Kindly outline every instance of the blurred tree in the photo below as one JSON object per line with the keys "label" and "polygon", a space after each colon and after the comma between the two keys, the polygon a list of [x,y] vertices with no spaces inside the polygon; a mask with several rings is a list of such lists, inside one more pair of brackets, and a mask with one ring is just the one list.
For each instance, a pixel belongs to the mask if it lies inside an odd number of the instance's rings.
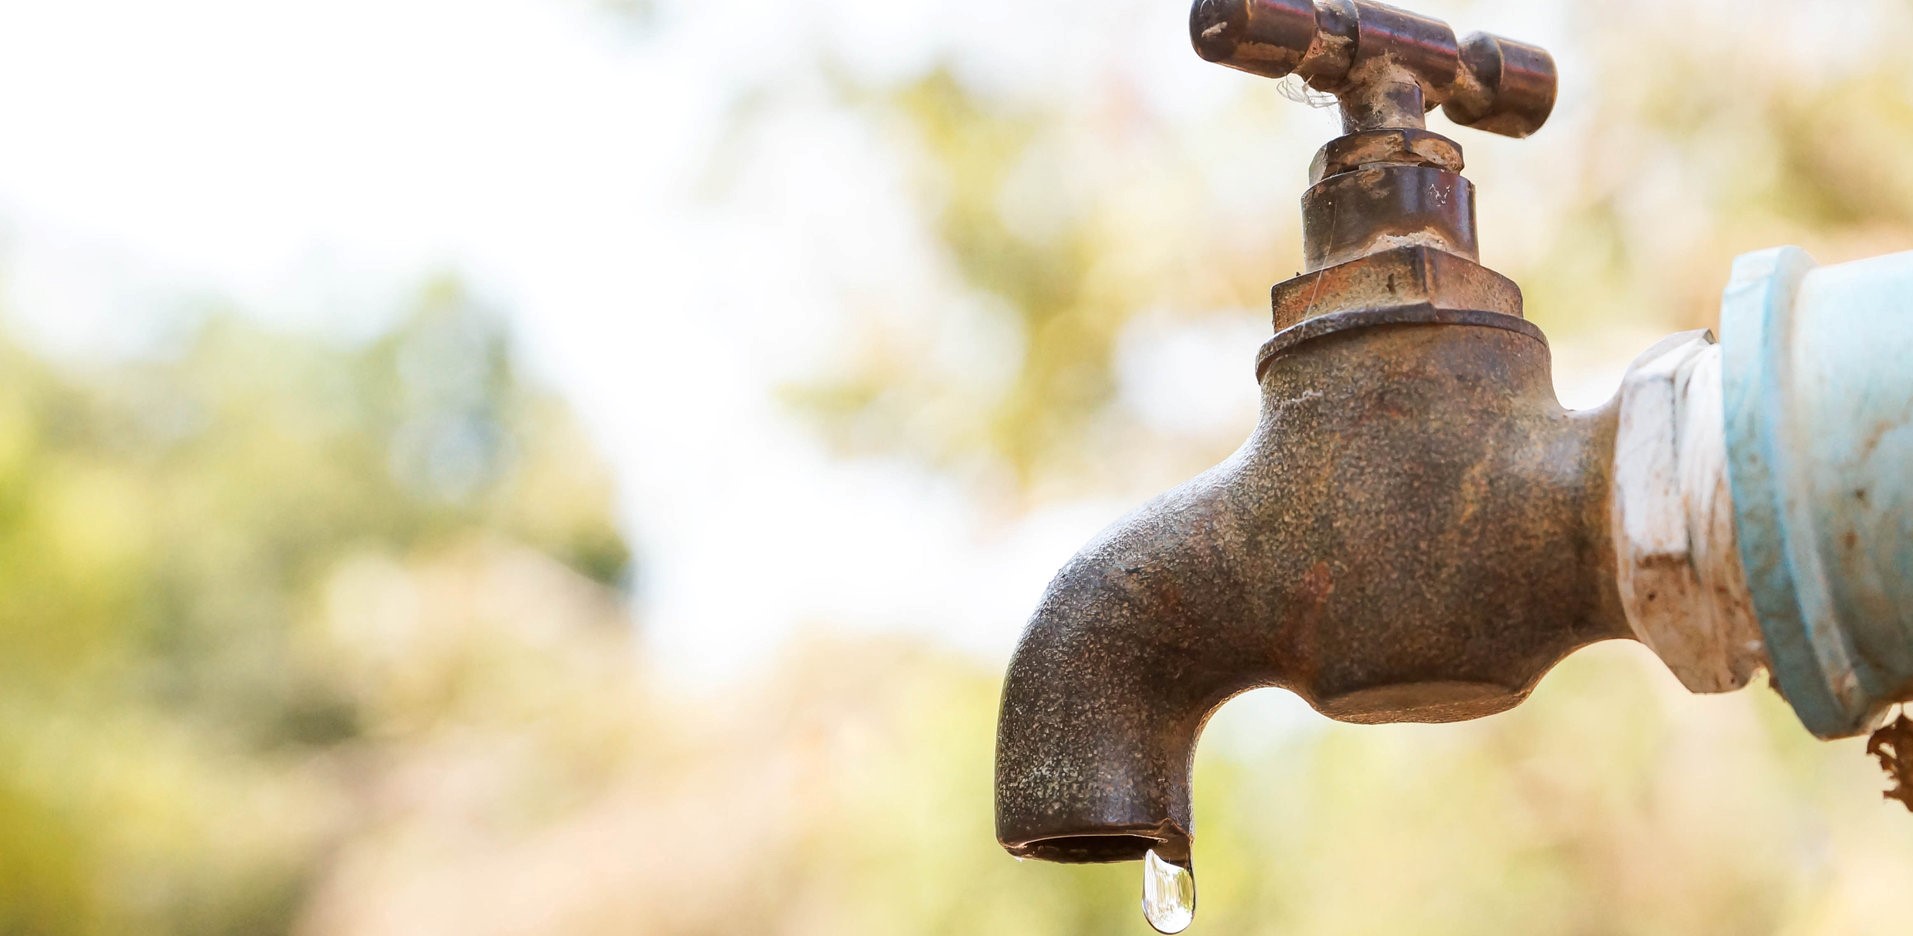
{"label": "blurred tree", "polygon": [[405,561],[491,540],[550,557],[596,587],[618,589],[629,575],[630,555],[613,522],[607,476],[561,405],[517,376],[500,322],[448,279],[424,290],[412,315],[390,333],[356,346],[272,333],[231,315],[211,318],[172,354],[88,369],[52,367],[9,347],[0,398],[0,694],[0,932],[264,932],[287,925],[323,827],[310,809],[275,816],[275,807],[303,798],[283,767],[363,737],[370,728],[357,668],[303,625],[338,566],[359,555]]}

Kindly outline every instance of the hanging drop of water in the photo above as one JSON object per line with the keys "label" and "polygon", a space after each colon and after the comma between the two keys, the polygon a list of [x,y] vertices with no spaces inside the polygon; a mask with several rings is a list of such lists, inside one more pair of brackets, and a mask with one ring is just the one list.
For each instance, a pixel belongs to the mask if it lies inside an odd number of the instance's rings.
{"label": "hanging drop of water", "polygon": [[1195,909],[1195,882],[1192,869],[1187,863],[1181,864],[1161,858],[1153,849],[1146,854],[1144,867],[1142,908],[1149,924],[1161,934],[1179,934],[1192,923]]}

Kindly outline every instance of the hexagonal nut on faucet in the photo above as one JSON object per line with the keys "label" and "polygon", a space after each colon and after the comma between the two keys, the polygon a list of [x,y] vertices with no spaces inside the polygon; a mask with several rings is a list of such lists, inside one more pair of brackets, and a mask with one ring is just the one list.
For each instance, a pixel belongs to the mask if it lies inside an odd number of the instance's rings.
{"label": "hexagonal nut on faucet", "polygon": [[1311,164],[1309,177],[1312,185],[1333,176],[1374,165],[1403,165],[1433,167],[1459,174],[1466,166],[1460,145],[1443,136],[1426,130],[1406,128],[1381,128],[1351,133],[1332,140],[1318,151]]}
{"label": "hexagonal nut on faucet", "polygon": [[1742,688],[1757,670],[1768,665],[1762,636],[1736,542],[1732,495],[1727,474],[1720,348],[1706,330],[1671,335],[1640,355],[1626,373],[1619,395],[1610,513],[1619,593],[1631,629],[1693,693],[1718,693]]}
{"label": "hexagonal nut on faucet", "polygon": [[1520,317],[1524,311],[1520,288],[1515,282],[1469,259],[1427,245],[1407,245],[1371,254],[1293,278],[1276,285],[1272,291],[1273,324],[1277,332],[1311,318],[1337,312],[1428,304],[1438,309],[1494,312]]}

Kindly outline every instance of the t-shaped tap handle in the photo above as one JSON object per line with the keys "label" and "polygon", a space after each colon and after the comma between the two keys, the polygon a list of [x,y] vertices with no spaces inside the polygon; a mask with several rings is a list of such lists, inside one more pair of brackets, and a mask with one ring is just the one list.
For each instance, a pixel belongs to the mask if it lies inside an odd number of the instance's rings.
{"label": "t-shaped tap handle", "polygon": [[1438,106],[1457,124],[1513,137],[1526,137],[1540,128],[1553,110],[1558,78],[1552,57],[1542,48],[1479,32],[1459,42],[1447,23],[1367,0],[1196,0],[1191,15],[1191,38],[1202,58],[1272,79],[1296,73],[1312,87],[1333,94],[1340,100],[1346,132],[1386,128],[1424,128],[1426,113]]}

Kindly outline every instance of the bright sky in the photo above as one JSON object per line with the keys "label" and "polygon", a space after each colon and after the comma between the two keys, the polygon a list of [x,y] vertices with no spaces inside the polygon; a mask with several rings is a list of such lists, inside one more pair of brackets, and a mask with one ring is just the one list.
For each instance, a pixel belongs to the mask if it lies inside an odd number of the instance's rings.
{"label": "bright sky", "polygon": [[[803,129],[756,212],[699,208],[690,194],[730,90],[795,58],[794,37],[824,35],[855,69],[894,72],[954,43],[988,50],[999,74],[1066,87],[1089,79],[1071,57],[1132,55],[1163,92],[1201,101],[1223,70],[1185,67],[1181,3],[1160,4],[1160,17],[1085,27],[1065,4],[936,2],[935,9],[875,0],[834,4],[831,12],[773,3],[698,4],[672,21],[673,42],[644,44],[587,0],[344,0],[301,4],[235,0],[69,0],[35,3],[0,2],[0,232],[6,306],[29,333],[54,350],[110,349],[155,327],[177,303],[211,295],[300,324],[364,328],[379,321],[429,273],[453,269],[512,311],[540,374],[572,398],[618,470],[643,568],[642,625],[666,668],[696,678],[743,672],[794,629],[814,624],[925,630],[986,655],[1005,653],[1054,569],[1127,504],[1090,503],[1044,512],[1008,528],[984,525],[958,489],[896,468],[835,463],[778,409],[771,392],[789,367],[839,334],[838,283],[820,269],[852,265],[909,283],[926,261],[895,176],[848,123],[821,112]],[[1253,407],[1253,381],[1170,342],[1166,397]]]}
{"label": "bright sky", "polygon": [[[727,217],[691,209],[688,190],[725,98],[748,68],[774,68],[787,37],[809,19],[768,3],[750,16],[705,15],[673,25],[687,41],[646,46],[586,0],[336,0],[323,4],[262,3],[255,0],[71,0],[0,5],[0,213],[7,307],[27,330],[54,349],[92,351],[147,332],[188,299],[225,296],[275,317],[359,329],[378,322],[428,273],[452,268],[513,311],[540,373],[572,397],[617,468],[643,566],[642,622],[665,667],[693,677],[739,672],[804,624],[920,628],[987,654],[1005,651],[1052,570],[1118,508],[1107,504],[1037,518],[1014,530],[978,528],[961,493],[897,470],[832,464],[770,399],[781,359],[830,337],[826,287],[792,248],[822,206],[874,215],[832,225],[841,249],[895,255],[898,223],[880,199],[845,197],[848,180],[882,180],[883,167],[846,174],[841,160],[857,158],[849,130],[819,127],[812,152],[792,154],[791,178],[804,180],[809,196],[766,217]],[[900,43],[875,43],[867,68],[893,68]],[[880,20],[858,20],[845,35],[891,36]],[[691,51],[733,48],[736,59],[701,62]]]}

